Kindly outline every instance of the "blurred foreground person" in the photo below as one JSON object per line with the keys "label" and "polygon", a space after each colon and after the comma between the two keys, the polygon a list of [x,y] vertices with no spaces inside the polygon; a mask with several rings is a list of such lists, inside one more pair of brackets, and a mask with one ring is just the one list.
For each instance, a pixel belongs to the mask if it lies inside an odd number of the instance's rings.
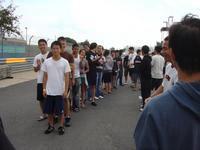
{"label": "blurred foreground person", "polygon": [[200,58],[199,60],[200,52],[200,19],[193,16],[189,16],[187,15],[179,22],[171,26],[169,30],[169,43],[170,53],[178,73],[178,78],[179,80],[172,88],[161,95],[154,98],[145,108],[141,115],[136,127],[134,136],[137,150],[200,150],[200,141],[199,143],[200,135]]}

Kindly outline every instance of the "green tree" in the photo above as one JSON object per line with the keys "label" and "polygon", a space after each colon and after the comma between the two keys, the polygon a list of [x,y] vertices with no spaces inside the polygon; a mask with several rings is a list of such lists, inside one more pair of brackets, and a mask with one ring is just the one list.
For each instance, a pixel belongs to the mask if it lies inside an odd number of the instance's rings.
{"label": "green tree", "polygon": [[14,15],[16,8],[12,3],[7,6],[8,7],[3,7],[2,2],[1,0],[0,2],[0,27],[1,35],[8,34],[8,35],[15,34],[20,35],[19,26],[18,27],[19,21],[19,16]]}

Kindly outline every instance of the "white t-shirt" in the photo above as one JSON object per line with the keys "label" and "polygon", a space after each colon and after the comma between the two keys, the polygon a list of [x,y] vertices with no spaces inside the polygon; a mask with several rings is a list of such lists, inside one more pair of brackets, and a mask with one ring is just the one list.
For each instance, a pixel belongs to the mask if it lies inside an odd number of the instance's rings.
{"label": "white t-shirt", "polygon": [[74,61],[75,69],[74,74],[74,78],[79,78],[80,76],[80,59],[79,54],[77,58],[74,57]]}
{"label": "white t-shirt", "polygon": [[152,55],[151,67],[152,65],[151,70],[151,74],[152,78],[158,79],[162,79],[163,77],[163,69],[165,61],[163,56],[159,55],[154,55],[153,57]]}
{"label": "white t-shirt", "polygon": [[[49,52],[47,52],[47,53],[43,55],[42,53],[39,54],[35,56],[33,64],[33,67],[37,67],[39,63],[40,64],[41,64],[41,68],[42,66],[43,64],[46,59]],[[42,70],[41,69],[40,67],[40,70],[37,71],[37,83],[43,83],[43,76],[44,74]]]}
{"label": "white t-shirt", "polygon": [[47,73],[48,77],[47,81],[46,90],[47,95],[55,96],[58,95],[63,95],[65,88],[65,73],[69,72],[71,71],[70,66],[67,60],[61,57],[60,59],[56,61],[51,57],[47,59],[46,59],[42,67],[42,70]]}
{"label": "white t-shirt", "polygon": [[129,59],[128,57],[129,62],[130,66],[129,64],[129,68],[134,68],[134,62],[136,55],[135,53],[131,53],[130,55],[129,53]]}
{"label": "white t-shirt", "polygon": [[162,83],[163,88],[163,92],[164,92],[170,89],[178,80],[177,70],[176,70],[174,66],[173,68],[171,63],[169,63],[166,65],[166,69],[165,76]]}

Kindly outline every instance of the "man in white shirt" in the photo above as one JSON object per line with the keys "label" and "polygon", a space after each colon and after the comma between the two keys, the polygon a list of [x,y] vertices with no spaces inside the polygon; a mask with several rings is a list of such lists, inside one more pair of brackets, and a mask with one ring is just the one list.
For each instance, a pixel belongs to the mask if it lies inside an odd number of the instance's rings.
{"label": "man in white shirt", "polygon": [[130,86],[134,88],[135,86],[135,82],[134,84],[135,81],[134,72],[135,74],[134,70],[135,72],[134,67],[134,62],[136,55],[134,52],[134,47],[129,47],[129,55],[128,60],[129,60],[128,64],[129,68],[129,75],[133,84],[133,85]]}
{"label": "man in white shirt", "polygon": [[165,62],[164,57],[160,55],[162,48],[161,46],[156,46],[155,49],[155,54],[156,55],[152,56],[151,66],[152,66],[151,70],[152,82],[152,91],[153,89],[157,90],[157,88],[161,85],[163,78],[163,69]]}
{"label": "man in white shirt", "polygon": [[45,113],[48,114],[48,122],[49,126],[48,127],[46,131],[45,129],[45,134],[48,134],[54,131],[54,117],[55,115],[60,116],[60,126],[58,129],[59,136],[60,135],[64,134],[64,98],[66,98],[68,93],[69,83],[69,76],[70,70],[71,72],[70,66],[67,60],[61,57],[60,53],[61,49],[61,44],[59,41],[55,41],[51,44],[51,48],[53,56],[48,59],[45,61],[43,66],[42,67],[43,72],[44,70],[43,89],[43,94],[46,98],[46,100],[44,110]]}
{"label": "man in white shirt", "polygon": [[75,68],[74,73],[74,77],[75,81],[72,87],[72,109],[74,112],[78,112],[80,109],[79,103],[80,103],[79,93],[80,85],[80,59],[78,51],[79,51],[79,45],[76,43],[72,45],[72,55],[74,59],[74,64]]}
{"label": "man in white shirt", "polygon": [[47,118],[45,114],[43,112],[44,102],[45,98],[43,96],[43,90],[42,92],[43,88],[42,84],[43,82],[43,74],[44,74],[42,70],[41,72],[41,68],[43,64],[43,63],[47,57],[48,53],[47,48],[47,41],[45,39],[42,39],[38,40],[38,47],[40,51],[40,53],[39,54],[35,56],[33,64],[34,70],[36,73],[37,71],[37,100],[39,101],[42,114],[39,119],[38,121],[41,121]]}
{"label": "man in white shirt", "polygon": [[145,103],[147,103],[155,96],[157,96],[164,92],[168,90],[178,81],[178,77],[176,68],[172,65],[172,58],[170,57],[168,43],[168,38],[167,36],[164,40],[163,45],[162,52],[164,56],[165,60],[167,63],[165,70],[165,73],[162,83],[155,92],[152,93],[150,97],[145,100]]}

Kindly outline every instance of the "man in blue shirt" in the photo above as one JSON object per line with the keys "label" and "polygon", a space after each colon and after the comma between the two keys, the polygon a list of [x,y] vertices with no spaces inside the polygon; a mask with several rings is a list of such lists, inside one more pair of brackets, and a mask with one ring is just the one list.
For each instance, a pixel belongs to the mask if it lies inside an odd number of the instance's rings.
{"label": "man in blue shirt", "polygon": [[171,26],[169,32],[169,44],[171,56],[172,59],[178,72],[178,76],[179,80],[171,89],[163,93],[163,94],[152,99],[152,101],[148,103],[141,115],[137,124],[134,135],[137,150],[200,150],[200,141],[199,143],[200,135],[200,58],[199,60],[200,52],[200,19],[193,16],[187,15],[179,22]]}

